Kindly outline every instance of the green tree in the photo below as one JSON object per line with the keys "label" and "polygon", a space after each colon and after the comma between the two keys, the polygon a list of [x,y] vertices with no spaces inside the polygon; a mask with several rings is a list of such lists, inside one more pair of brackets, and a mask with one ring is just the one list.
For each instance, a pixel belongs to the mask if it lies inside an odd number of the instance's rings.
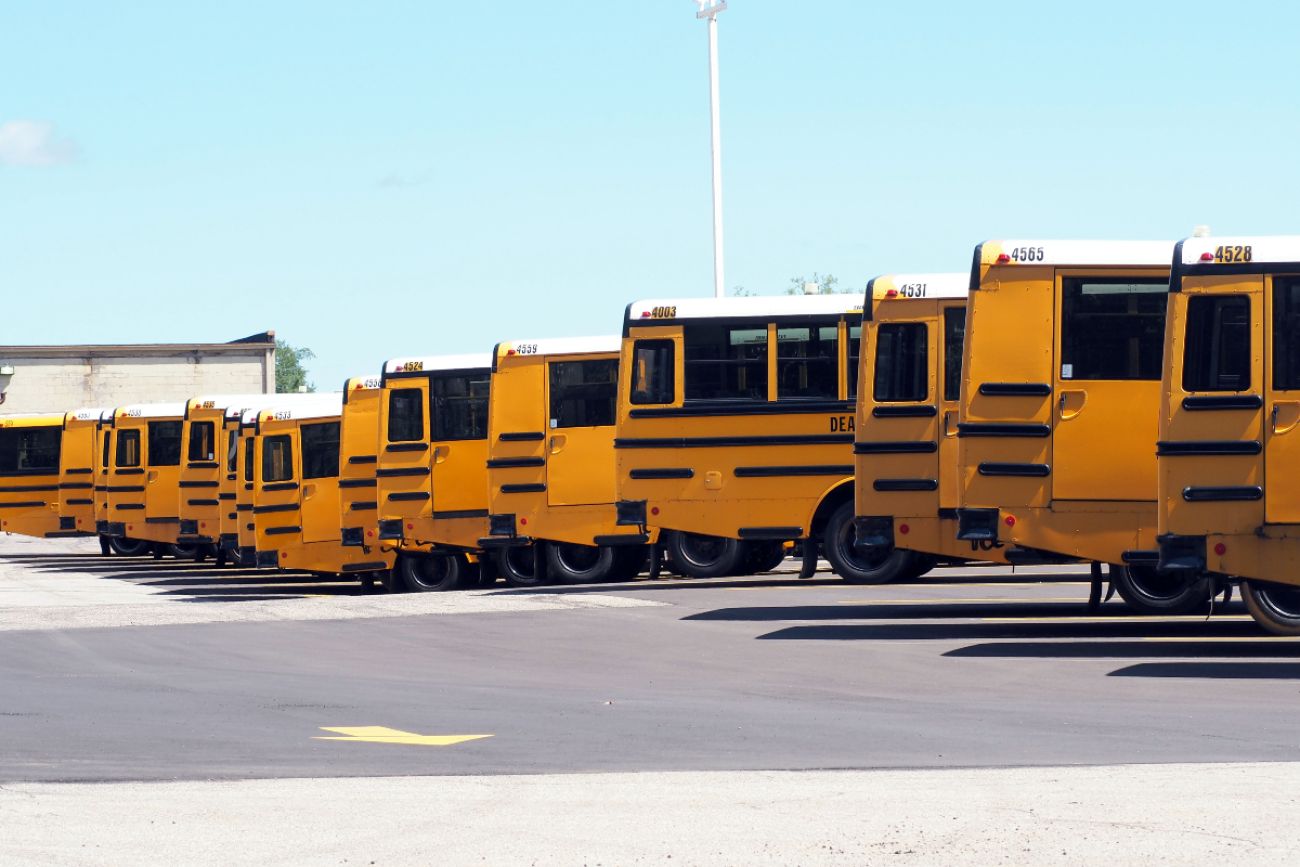
{"label": "green tree", "polygon": [[818,294],[839,294],[854,291],[852,290],[840,290],[835,288],[839,281],[836,277],[830,274],[822,275],[814,271],[812,278],[808,279],[802,276],[792,277],[789,286],[786,291],[786,295],[804,295],[804,284],[809,283],[815,283],[818,287]]}
{"label": "green tree", "polygon": [[315,392],[314,383],[309,382],[303,362],[315,358],[314,353],[309,348],[290,346],[286,341],[277,338],[275,343],[276,393],[295,393],[304,389],[309,392]]}

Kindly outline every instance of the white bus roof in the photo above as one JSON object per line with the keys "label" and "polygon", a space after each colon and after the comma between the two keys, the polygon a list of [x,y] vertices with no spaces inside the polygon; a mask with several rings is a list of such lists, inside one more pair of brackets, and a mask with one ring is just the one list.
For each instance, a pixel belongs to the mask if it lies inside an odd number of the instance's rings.
{"label": "white bus roof", "polygon": [[[1292,263],[1300,262],[1300,235],[1284,236],[1219,236],[1186,238],[1182,243],[1180,265],[1201,265]],[[1225,251],[1231,247],[1231,253],[1225,253],[1227,258],[1220,257],[1221,247]]]}
{"label": "white bus roof", "polygon": [[822,295],[754,296],[715,298],[652,299],[636,301],[628,306],[626,314],[627,325],[633,325],[644,321],[724,318],[762,318],[786,316],[832,315],[861,312],[863,295],[856,291],[852,293]]}
{"label": "white bus roof", "polygon": [[171,402],[167,403],[132,404],[117,407],[114,413],[114,418],[183,418],[186,412],[186,403]]}
{"label": "white bus roof", "polygon": [[1012,239],[986,241],[977,248],[977,265],[1080,266],[1171,266],[1174,241],[1113,241]]}
{"label": "white bus roof", "polygon": [[259,420],[296,421],[341,416],[343,400],[341,392],[328,392],[309,395],[314,399],[281,403],[274,403],[248,410],[242,417],[242,421],[249,424]]}
{"label": "white bus roof", "polygon": [[112,409],[100,407],[83,407],[67,413],[64,420],[91,421],[103,421],[106,413],[111,419]]}
{"label": "white bus roof", "polygon": [[554,338],[535,340],[524,340],[504,341],[497,345],[497,357],[512,355],[543,356],[619,352],[622,340],[617,336],[596,336],[594,337]]}
{"label": "white bus roof", "polygon": [[348,378],[345,382],[344,390],[345,389],[344,399],[346,403],[346,392],[361,390],[379,390],[382,386],[382,376],[375,374],[369,374],[367,375],[360,375]]}
{"label": "white bus roof", "polygon": [[909,273],[907,274],[889,274],[881,275],[868,282],[868,290],[874,300],[891,299],[913,299],[920,300],[936,298],[966,298],[969,294],[970,278],[968,274],[958,273]]}
{"label": "white bus roof", "polygon": [[383,370],[385,375],[419,372],[490,368],[492,361],[491,355],[487,353],[473,353],[454,355],[400,357],[386,361]]}

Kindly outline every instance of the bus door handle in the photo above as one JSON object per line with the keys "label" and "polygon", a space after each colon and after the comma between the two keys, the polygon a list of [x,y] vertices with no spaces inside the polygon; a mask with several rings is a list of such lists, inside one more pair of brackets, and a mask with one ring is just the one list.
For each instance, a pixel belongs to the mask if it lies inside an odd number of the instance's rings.
{"label": "bus door handle", "polygon": [[564,448],[567,442],[565,435],[559,434],[551,436],[549,443],[549,450],[551,454],[559,454]]}
{"label": "bus door handle", "polygon": [[1271,413],[1271,427],[1273,435],[1281,435],[1287,433],[1300,424],[1300,402],[1292,401],[1274,401]]}
{"label": "bus door handle", "polygon": [[314,484],[305,484],[302,489],[303,500],[310,499],[316,495],[317,491],[317,486]]}
{"label": "bus door handle", "polygon": [[154,470],[150,470],[147,474],[147,483],[151,484],[157,481],[158,477],[158,472]]}
{"label": "bus door handle", "polygon": [[433,452],[433,459],[434,463],[443,463],[447,458],[449,454],[449,446],[443,445],[434,447]]}
{"label": "bus door handle", "polygon": [[953,410],[946,410],[943,415],[943,435],[946,437],[951,437],[955,436],[957,432],[951,425],[951,421],[955,413]]}
{"label": "bus door handle", "polygon": [[1080,414],[1086,402],[1086,392],[1081,390],[1062,390],[1058,402],[1060,420],[1070,420]]}

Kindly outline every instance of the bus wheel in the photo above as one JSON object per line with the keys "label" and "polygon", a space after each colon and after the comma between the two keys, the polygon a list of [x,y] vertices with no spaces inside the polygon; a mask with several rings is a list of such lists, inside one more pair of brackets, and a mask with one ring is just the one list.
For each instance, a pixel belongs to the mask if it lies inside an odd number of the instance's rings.
{"label": "bus wheel", "polygon": [[547,566],[551,574],[561,582],[569,584],[580,584],[599,583],[609,580],[615,564],[615,551],[607,546],[593,546],[553,542],[546,546]]}
{"label": "bus wheel", "polygon": [[885,551],[874,549],[858,549],[854,544],[854,503],[850,501],[843,504],[834,512],[827,524],[823,540],[825,554],[834,572],[847,582],[857,584],[886,584],[909,579],[912,575],[916,558],[913,553],[904,549],[895,548]]}
{"label": "bus wheel", "polygon": [[774,571],[786,558],[786,550],[783,542],[777,541],[748,542],[744,566],[745,573],[750,575]]}
{"label": "bus wheel", "polygon": [[1213,593],[1214,585],[1208,576],[1202,575],[1190,581],[1181,576],[1162,574],[1151,564],[1131,564],[1123,567],[1112,566],[1112,580],[1118,593],[1132,610],[1141,614],[1176,615],[1191,613],[1204,607]]}
{"label": "bus wheel", "polygon": [[168,544],[167,551],[174,559],[195,560],[199,552],[199,545],[194,545]]}
{"label": "bus wheel", "polygon": [[144,556],[150,552],[151,543],[143,540],[130,539],[122,537],[109,537],[108,544],[114,553],[121,556],[131,557]]}
{"label": "bus wheel", "polygon": [[511,546],[497,549],[493,555],[499,572],[508,585],[515,587],[536,587],[545,583],[545,576],[536,574],[533,546]]}
{"label": "bus wheel", "polygon": [[1239,583],[1247,610],[1261,627],[1272,634],[1287,636],[1300,636],[1300,587],[1244,580]]}
{"label": "bus wheel", "polygon": [[429,555],[402,556],[398,565],[405,590],[412,592],[426,592],[449,591],[457,588],[465,569],[464,559],[461,554],[435,556]]}
{"label": "bus wheel", "polygon": [[677,531],[667,533],[666,546],[672,559],[674,571],[693,578],[710,578],[733,574],[739,565],[744,552],[744,547],[739,540]]}

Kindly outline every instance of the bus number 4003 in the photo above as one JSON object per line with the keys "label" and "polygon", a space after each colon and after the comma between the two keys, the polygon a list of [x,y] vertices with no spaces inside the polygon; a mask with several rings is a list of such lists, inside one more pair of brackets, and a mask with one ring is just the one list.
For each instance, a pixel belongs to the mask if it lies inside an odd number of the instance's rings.
{"label": "bus number 4003", "polygon": [[1252,245],[1230,245],[1217,247],[1214,254],[1214,262],[1227,264],[1234,263],[1248,263],[1252,261]]}

